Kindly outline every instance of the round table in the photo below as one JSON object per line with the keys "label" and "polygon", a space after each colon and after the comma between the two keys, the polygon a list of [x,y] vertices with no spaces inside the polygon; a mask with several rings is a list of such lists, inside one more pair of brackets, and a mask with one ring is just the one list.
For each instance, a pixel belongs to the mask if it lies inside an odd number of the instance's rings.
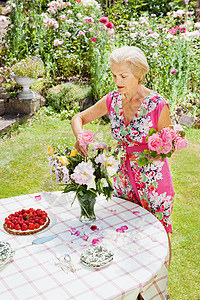
{"label": "round table", "polygon": [[[93,224],[84,224],[79,221],[80,209],[77,200],[71,207],[72,194],[61,194],[60,192],[44,193],[20,196],[7,199],[1,199],[1,219],[13,212],[23,208],[41,208],[49,212],[52,219],[51,225],[47,230],[31,236],[13,236],[4,232],[1,223],[0,240],[9,242],[14,249],[39,237],[57,234],[57,238],[41,245],[34,245],[17,250],[12,260],[0,269],[0,300],[16,299],[31,299],[70,299],[82,300],[111,299],[136,299],[139,292],[143,295],[144,299],[165,299],[168,273],[168,240],[167,235],[161,223],[150,213],[134,203],[115,197],[108,201],[99,196],[95,205],[95,212],[97,219]],[[100,269],[92,269],[80,263],[80,255],[84,250],[97,244],[103,246],[114,253],[114,259],[109,265]],[[53,263],[58,252],[60,257],[66,253],[70,254],[77,271],[64,273],[62,269]]]}

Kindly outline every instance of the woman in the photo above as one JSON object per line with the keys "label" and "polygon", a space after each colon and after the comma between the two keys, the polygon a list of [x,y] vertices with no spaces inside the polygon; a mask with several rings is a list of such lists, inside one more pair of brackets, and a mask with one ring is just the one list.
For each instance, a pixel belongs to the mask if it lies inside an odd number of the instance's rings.
{"label": "woman", "polygon": [[[71,123],[73,131],[77,139],[75,146],[79,153],[85,156],[87,155],[87,148],[79,144],[78,136],[83,130],[83,125],[96,119],[108,113],[111,121],[111,130],[112,136],[121,144],[122,153],[120,161],[120,171],[114,182],[114,195],[134,202],[140,205],[149,211],[159,219],[165,228],[169,238],[169,232],[172,233],[171,221],[170,217],[172,212],[174,192],[172,180],[167,159],[163,162],[160,158],[154,160],[152,164],[148,164],[142,167],[138,166],[137,161],[140,156],[142,151],[147,148],[146,139],[150,128],[154,128],[159,131],[166,127],[170,127],[171,123],[168,104],[161,96],[142,85],[142,81],[149,69],[145,55],[139,48],[134,47],[125,46],[115,50],[110,54],[109,61],[115,85],[116,84],[118,91],[114,91],[105,96],[93,106],[78,114],[73,117]],[[171,248],[169,239],[170,256],[171,258]]]}

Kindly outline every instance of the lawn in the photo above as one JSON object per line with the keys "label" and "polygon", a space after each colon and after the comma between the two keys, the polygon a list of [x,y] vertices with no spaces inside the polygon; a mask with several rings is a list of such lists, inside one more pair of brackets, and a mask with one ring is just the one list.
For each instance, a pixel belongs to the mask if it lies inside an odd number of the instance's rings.
{"label": "lawn", "polygon": [[[168,293],[171,300],[175,300],[200,299],[200,290],[199,286],[200,270],[200,217],[199,213],[200,207],[200,189],[199,185],[200,173],[200,130],[190,128],[186,130],[186,136],[189,141],[189,145],[187,149],[177,152],[170,160],[170,164],[176,193],[173,213],[172,218],[174,232],[172,236],[172,258],[169,275]],[[0,183],[0,198],[4,198],[23,194],[62,189],[55,182],[54,176],[49,172],[47,147],[50,145],[61,144],[74,145],[74,140],[69,121],[63,120],[54,115],[48,116],[44,114],[40,114],[36,118],[29,120],[29,122],[20,126],[17,132],[12,135],[10,139],[0,139],[0,150],[1,154],[0,167],[1,180]],[[84,127],[98,133],[98,138],[107,142],[112,140],[109,131],[109,124],[105,125],[99,125],[94,122]]]}

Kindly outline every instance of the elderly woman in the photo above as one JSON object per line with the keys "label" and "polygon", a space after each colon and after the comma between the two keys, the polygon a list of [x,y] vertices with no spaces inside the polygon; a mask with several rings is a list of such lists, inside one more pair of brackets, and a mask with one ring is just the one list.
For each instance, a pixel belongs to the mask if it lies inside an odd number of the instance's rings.
{"label": "elderly woman", "polygon": [[[167,159],[163,161],[160,159],[155,159],[152,164],[148,164],[142,167],[137,164],[137,160],[141,157],[141,152],[147,149],[146,138],[151,127],[159,131],[166,127],[170,127],[171,123],[168,104],[159,94],[149,89],[142,84],[143,79],[149,69],[145,55],[139,48],[134,47],[125,46],[114,50],[109,57],[110,66],[113,76],[113,80],[117,87],[117,91],[112,92],[102,98],[93,106],[74,116],[71,123],[73,131],[77,139],[75,146],[79,153],[85,156],[87,155],[87,147],[79,145],[78,136],[83,130],[83,125],[96,119],[108,113],[110,118],[112,136],[121,144],[122,153],[120,161],[120,169],[118,175],[114,181],[114,195],[137,203],[157,217],[163,225],[169,237],[169,232],[172,233],[171,221],[170,216],[172,211],[174,192],[172,180]],[[171,252],[170,240],[169,245]]]}

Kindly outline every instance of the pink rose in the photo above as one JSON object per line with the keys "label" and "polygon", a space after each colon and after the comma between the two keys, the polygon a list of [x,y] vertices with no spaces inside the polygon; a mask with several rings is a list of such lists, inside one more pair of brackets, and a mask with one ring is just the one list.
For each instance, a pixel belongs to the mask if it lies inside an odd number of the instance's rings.
{"label": "pink rose", "polygon": [[168,142],[170,143],[167,143],[163,145],[163,149],[160,151],[158,152],[160,153],[165,154],[169,153],[172,149],[172,142]]}
{"label": "pink rose", "polygon": [[89,144],[90,143],[94,142],[94,134],[93,132],[88,130],[84,130],[81,134],[78,135],[79,144],[82,146],[85,146]]}
{"label": "pink rose", "polygon": [[182,137],[178,136],[175,141],[175,148],[176,150],[180,150],[186,148],[187,148],[188,144],[188,143],[187,139]]}
{"label": "pink rose", "polygon": [[167,127],[168,128],[164,128],[161,130],[161,134],[160,137],[162,138],[164,145],[165,143],[167,144],[176,138],[176,134],[175,130],[171,129]]}
{"label": "pink rose", "polygon": [[148,139],[148,146],[149,150],[153,151],[157,151],[163,146],[163,142],[159,135],[155,133],[151,135]]}
{"label": "pink rose", "polygon": [[99,142],[99,143],[94,145],[93,149],[95,150],[98,149],[103,149],[107,148],[107,145],[105,143],[101,142]]}

